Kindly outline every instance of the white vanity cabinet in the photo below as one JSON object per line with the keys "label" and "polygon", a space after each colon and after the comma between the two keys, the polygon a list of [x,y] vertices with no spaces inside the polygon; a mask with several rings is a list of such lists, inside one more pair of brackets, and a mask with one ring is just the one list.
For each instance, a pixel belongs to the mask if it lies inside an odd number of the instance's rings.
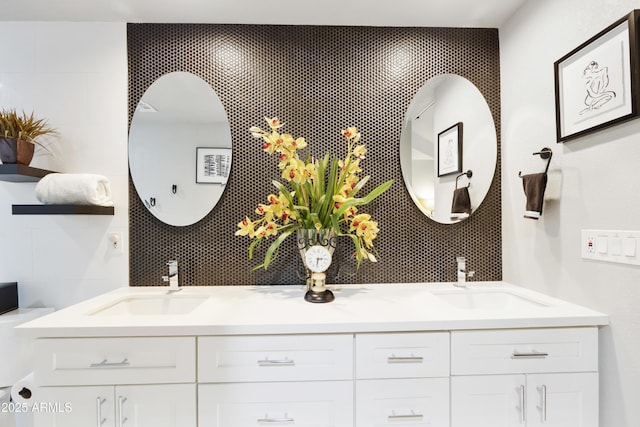
{"label": "white vanity cabinet", "polygon": [[41,402],[55,403],[54,408],[42,406],[42,410],[34,413],[34,422],[36,427],[85,427],[89,426],[116,427],[132,426],[137,427],[169,427],[196,426],[196,384],[172,384],[168,385],[97,386],[93,387],[43,387],[38,390],[38,397]]}
{"label": "white vanity cabinet", "polygon": [[455,331],[451,333],[452,364],[451,369],[451,399],[452,427],[466,427],[471,425],[479,427],[545,426],[550,427],[598,427],[598,417],[597,328],[551,328],[543,329],[480,331]]}
{"label": "white vanity cabinet", "polygon": [[503,284],[491,284],[471,290],[451,289],[447,292],[475,295],[484,291],[487,298],[511,292],[522,295],[543,303],[520,309],[455,308],[426,293],[424,284],[352,287],[363,292],[346,293],[333,304],[309,305],[303,301],[297,287],[260,288],[229,286],[184,288],[179,295],[211,296],[189,315],[86,315],[129,298],[167,298],[163,289],[122,289],[18,326],[36,336],[33,400],[45,402],[51,410],[36,413],[34,427],[260,427],[268,426],[329,427],[598,427],[598,327],[607,324],[608,318],[601,313]]}
{"label": "white vanity cabinet", "polygon": [[449,332],[426,333],[413,332],[411,333],[384,333],[356,334],[356,356],[355,360],[356,378],[356,419],[355,426],[360,427],[405,425],[416,426],[449,426]]}
{"label": "white vanity cabinet", "polygon": [[35,427],[84,427],[91,426],[114,427],[196,427],[195,342],[194,337],[174,337],[146,338],[57,338],[36,340],[36,357],[34,377],[39,386],[35,396],[47,406],[34,414]]}
{"label": "white vanity cabinet", "polygon": [[293,425],[305,427],[353,427],[353,334],[311,335],[218,336],[218,337],[198,337],[198,426],[203,427],[240,427],[270,425]]}

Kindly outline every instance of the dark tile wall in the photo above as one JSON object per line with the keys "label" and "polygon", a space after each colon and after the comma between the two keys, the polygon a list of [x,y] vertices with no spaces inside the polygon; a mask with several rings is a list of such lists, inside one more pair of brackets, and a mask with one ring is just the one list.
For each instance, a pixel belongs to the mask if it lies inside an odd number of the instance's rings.
{"label": "dark tile wall", "polygon": [[279,176],[274,158],[262,152],[259,141],[252,138],[247,130],[251,125],[263,125],[263,116],[277,116],[287,123],[285,131],[308,139],[312,155],[319,156],[343,141],[338,131],[352,124],[358,127],[369,150],[362,169],[372,177],[369,188],[391,178],[397,180],[390,190],[365,209],[379,222],[380,233],[375,245],[381,257],[377,264],[365,263],[356,273],[346,254],[352,249],[345,244],[329,272],[328,283],[393,283],[455,280],[455,257],[465,255],[476,274],[474,280],[501,280],[502,259],[501,254],[500,146],[493,184],[484,202],[468,220],[455,225],[441,225],[426,218],[413,204],[402,179],[399,158],[399,143],[405,112],[418,89],[431,77],[445,73],[456,73],[474,82],[488,101],[500,136],[500,85],[498,31],[493,29],[414,28],[160,24],[128,24],[129,85],[129,106],[130,118],[142,94],[156,78],[171,71],[190,71],[209,83],[221,99],[230,120],[233,144],[233,166],[227,189],[218,205],[201,221],[189,227],[172,227],[159,222],[141,203],[130,180],[130,282],[132,286],[160,286],[167,259],[180,260],[180,282],[187,285],[302,284],[295,271],[301,267],[294,239],[283,244],[278,260],[266,270],[251,270],[260,262],[247,260],[248,237],[235,237],[236,225],[273,191],[271,180]]}

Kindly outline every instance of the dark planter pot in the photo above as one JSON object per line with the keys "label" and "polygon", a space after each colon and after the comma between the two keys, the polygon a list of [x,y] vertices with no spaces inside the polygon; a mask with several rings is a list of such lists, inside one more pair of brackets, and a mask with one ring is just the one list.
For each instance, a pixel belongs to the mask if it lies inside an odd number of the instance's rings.
{"label": "dark planter pot", "polygon": [[23,140],[18,140],[14,138],[0,138],[0,159],[3,164],[15,164],[28,165],[31,163],[34,153],[35,146],[31,143]]}

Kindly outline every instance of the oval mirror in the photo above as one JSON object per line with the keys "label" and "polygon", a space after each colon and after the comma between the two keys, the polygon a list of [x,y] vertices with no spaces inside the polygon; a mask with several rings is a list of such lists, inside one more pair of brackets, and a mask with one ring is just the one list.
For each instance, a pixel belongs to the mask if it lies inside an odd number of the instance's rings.
{"label": "oval mirror", "polygon": [[162,222],[175,226],[185,226],[193,224],[205,217],[218,202],[225,188],[231,166],[232,148],[230,126],[222,103],[209,84],[197,76],[186,72],[173,72],[159,77],[144,93],[134,113],[130,127],[128,152],[130,172],[137,193],[149,211]]}
{"label": "oval mirror", "polygon": [[[497,160],[497,140],[495,127],[489,106],[479,90],[469,80],[457,75],[447,74],[434,77],[427,81],[414,97],[407,111],[401,136],[400,149],[401,169],[406,186],[417,207],[430,218],[440,223],[451,224],[465,219],[481,204],[489,189],[493,178]],[[454,192],[456,196],[456,202],[454,207]]]}

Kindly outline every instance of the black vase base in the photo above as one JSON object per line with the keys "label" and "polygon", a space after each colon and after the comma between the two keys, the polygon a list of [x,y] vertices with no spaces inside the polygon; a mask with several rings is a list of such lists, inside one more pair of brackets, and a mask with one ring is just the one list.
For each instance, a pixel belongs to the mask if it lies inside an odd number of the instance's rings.
{"label": "black vase base", "polygon": [[321,292],[317,292],[312,290],[307,291],[304,297],[305,301],[313,303],[326,303],[334,301],[335,297],[332,291],[327,289]]}

